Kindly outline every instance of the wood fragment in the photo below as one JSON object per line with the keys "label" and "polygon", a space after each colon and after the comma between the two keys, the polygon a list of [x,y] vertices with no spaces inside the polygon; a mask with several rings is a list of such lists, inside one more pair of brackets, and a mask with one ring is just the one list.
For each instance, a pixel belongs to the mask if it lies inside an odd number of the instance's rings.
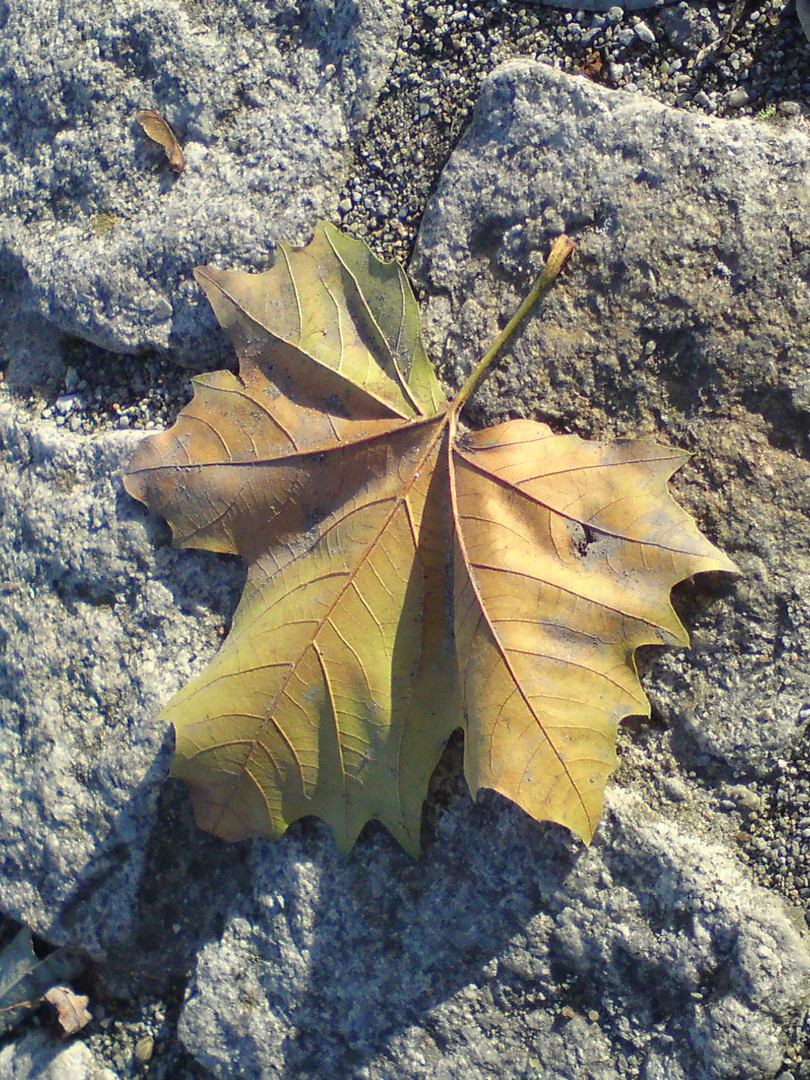
{"label": "wood fragment", "polygon": [[579,67],[579,73],[593,82],[600,83],[604,82],[604,61],[601,53],[597,50],[592,50],[581,61]]}

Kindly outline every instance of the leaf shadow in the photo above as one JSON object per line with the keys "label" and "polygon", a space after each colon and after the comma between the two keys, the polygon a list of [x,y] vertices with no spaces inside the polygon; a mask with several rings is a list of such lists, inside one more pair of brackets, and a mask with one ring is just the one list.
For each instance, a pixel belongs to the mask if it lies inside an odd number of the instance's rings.
{"label": "leaf shadow", "polygon": [[[140,994],[161,994],[176,980],[186,983],[197,949],[221,935],[225,909],[238,889],[247,887],[246,845],[227,845],[196,828],[186,786],[168,776],[174,748],[174,732],[150,711],[139,722],[152,748],[142,776],[136,783],[117,759],[79,760],[74,767],[87,785],[100,793],[123,773],[129,791],[124,801],[115,789],[104,810],[92,856],[74,888],[59,903],[60,932],[83,944],[94,957],[107,956],[93,965],[93,982],[100,997],[132,1000]],[[185,663],[196,663],[195,648],[204,656],[206,630],[209,647],[223,637],[243,588],[247,568],[233,556],[173,548],[168,524],[148,512],[121,488],[114,493],[118,543],[128,558],[120,558],[101,545],[96,552],[91,533],[82,550],[82,562],[50,566],[51,586],[70,613],[79,605],[108,606],[121,599],[122,618],[137,624],[128,644],[135,654],[144,640],[161,663],[156,641],[167,636],[167,621],[177,610],[195,621]],[[142,674],[134,663],[131,677],[138,687],[135,702],[149,701],[155,669],[148,664]],[[109,703],[109,717],[126,724],[131,701],[124,696]]]}
{"label": "leaf shadow", "polygon": [[141,865],[139,849],[155,818],[155,805],[166,777],[171,753],[171,740],[167,732],[145,774],[133,789],[128,800],[117,811],[108,814],[102,839],[95,844],[91,860],[71,892],[66,892],[59,905],[58,922],[60,935],[87,951],[89,958],[105,951],[113,957],[110,971],[114,971],[119,958],[128,965],[133,958],[128,952],[128,942],[121,940],[121,928],[130,924],[134,890],[132,879]]}
{"label": "leaf shadow", "polygon": [[[481,983],[486,966],[497,962],[512,940],[561,886],[584,847],[560,826],[532,821],[523,811],[491,791],[472,801],[461,773],[462,739],[454,736],[438,769],[439,778],[426,805],[423,853],[418,861],[411,859],[380,825],[368,825],[350,856],[341,858],[326,827],[312,819],[293,825],[279,846],[257,841],[252,854],[253,894],[259,905],[248,916],[259,939],[268,929],[268,908],[283,906],[290,939],[275,937],[250,950],[275,957],[291,978],[286,989],[280,988],[272,974],[262,985],[271,1013],[282,1014],[286,1033],[278,1050],[286,1080],[322,1075],[349,1076],[411,1025],[426,1028],[439,1043],[442,1035],[431,1026],[431,1011],[470,984]],[[296,977],[292,953],[301,965]]]}
{"label": "leaf shadow", "polygon": [[[166,992],[175,983],[185,984],[198,950],[221,936],[228,907],[240,893],[248,888],[250,878],[247,866],[247,844],[227,844],[199,830],[194,821],[189,795],[183,783],[164,775],[159,789],[154,823],[146,845],[140,879],[136,893],[132,936],[127,945],[108,961],[100,973],[109,989],[127,994]],[[166,740],[173,745],[173,733],[168,731]]]}
{"label": "leaf shadow", "polygon": [[[105,942],[108,954],[101,960],[90,960],[75,987],[106,1008],[109,1015],[131,1023],[143,1019],[143,1002],[160,1000],[163,1017],[157,1036],[159,1050],[154,1063],[161,1075],[200,1077],[209,1075],[189,1054],[177,1039],[176,1030],[185,990],[198,950],[221,937],[228,908],[250,884],[246,844],[229,845],[197,829],[187,788],[167,775],[174,743],[173,732],[169,729],[150,770],[133,796],[127,814],[140,805],[139,813],[148,815],[151,826],[136,860],[126,843],[100,850],[94,860],[97,867],[66,902],[61,913],[62,925],[69,929],[74,922],[79,940],[82,923],[103,924],[105,914],[112,914],[113,939]],[[116,930],[122,920],[106,908],[127,906],[130,931],[124,940]],[[130,879],[138,873],[134,889]]]}

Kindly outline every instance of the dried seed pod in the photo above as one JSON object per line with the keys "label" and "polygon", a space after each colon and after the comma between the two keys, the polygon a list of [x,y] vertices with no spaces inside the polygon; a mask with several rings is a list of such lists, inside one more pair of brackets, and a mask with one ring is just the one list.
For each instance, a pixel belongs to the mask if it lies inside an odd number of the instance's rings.
{"label": "dried seed pod", "polygon": [[138,111],[136,118],[149,138],[164,147],[170,167],[178,174],[182,171],[185,165],[185,159],[177,137],[169,124],[157,111],[150,109]]}

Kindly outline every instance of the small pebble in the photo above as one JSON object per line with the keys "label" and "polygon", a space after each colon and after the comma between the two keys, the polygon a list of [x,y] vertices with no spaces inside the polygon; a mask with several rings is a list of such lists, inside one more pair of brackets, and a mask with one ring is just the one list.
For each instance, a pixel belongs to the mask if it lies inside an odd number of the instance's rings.
{"label": "small pebble", "polygon": [[57,398],[54,404],[55,409],[61,414],[66,415],[76,408],[80,400],[76,394],[66,394]]}
{"label": "small pebble", "polygon": [[722,794],[726,800],[731,802],[733,806],[749,812],[759,810],[762,805],[762,801],[759,795],[749,787],[740,784],[738,785],[725,785],[722,789]]}
{"label": "small pebble", "polygon": [[679,777],[673,776],[664,778],[662,785],[667,797],[674,802],[683,802],[689,797],[689,790],[688,785]]}
{"label": "small pebble", "polygon": [[743,87],[738,87],[730,92],[726,98],[726,104],[729,109],[739,109],[749,104],[751,100],[750,93]]}
{"label": "small pebble", "polygon": [[151,1059],[154,1051],[154,1039],[152,1035],[146,1035],[138,1040],[134,1049],[134,1053],[135,1063],[137,1067],[141,1068],[147,1064]]}
{"label": "small pebble", "polygon": [[633,26],[633,31],[638,39],[647,44],[653,44],[656,39],[655,35],[648,25],[642,21]]}

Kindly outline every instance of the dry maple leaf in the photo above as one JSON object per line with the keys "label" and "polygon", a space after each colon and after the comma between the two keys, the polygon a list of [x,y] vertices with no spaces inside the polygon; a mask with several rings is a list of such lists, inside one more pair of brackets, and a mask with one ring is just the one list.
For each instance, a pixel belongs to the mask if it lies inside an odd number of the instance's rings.
{"label": "dry maple leaf", "polygon": [[556,820],[588,841],[600,818],[606,779],[615,766],[616,725],[627,714],[650,714],[633,659],[639,645],[689,641],[668,599],[674,584],[700,571],[735,569],[669,496],[666,480],[689,456],[644,438],[592,443],[529,420],[515,420],[481,431],[460,431],[459,411],[531,304],[548,290],[573,246],[561,237],[533,291],[452,403],[447,404],[421,344],[416,303],[400,267],[379,262],[366,246],[323,223],[303,251],[281,247],[274,267],[261,275],[201,268],[195,273],[240,357],[240,375],[222,371],[194,378],[194,396],[169,431],[143,439],[124,479],[129,492],[169,520],[176,545],[240,554],[248,563],[248,579],[227,640],[207,668],[174,697],[162,714],[176,726],[174,774],[190,784],[199,825],[228,839],[282,834],[291,821],[312,813],[329,822],[342,849],[350,847],[365,822],[376,817],[411,851],[418,850],[421,808],[430,775],[452,730],[465,726],[465,774],[472,792],[491,787],[517,802],[535,818]]}

